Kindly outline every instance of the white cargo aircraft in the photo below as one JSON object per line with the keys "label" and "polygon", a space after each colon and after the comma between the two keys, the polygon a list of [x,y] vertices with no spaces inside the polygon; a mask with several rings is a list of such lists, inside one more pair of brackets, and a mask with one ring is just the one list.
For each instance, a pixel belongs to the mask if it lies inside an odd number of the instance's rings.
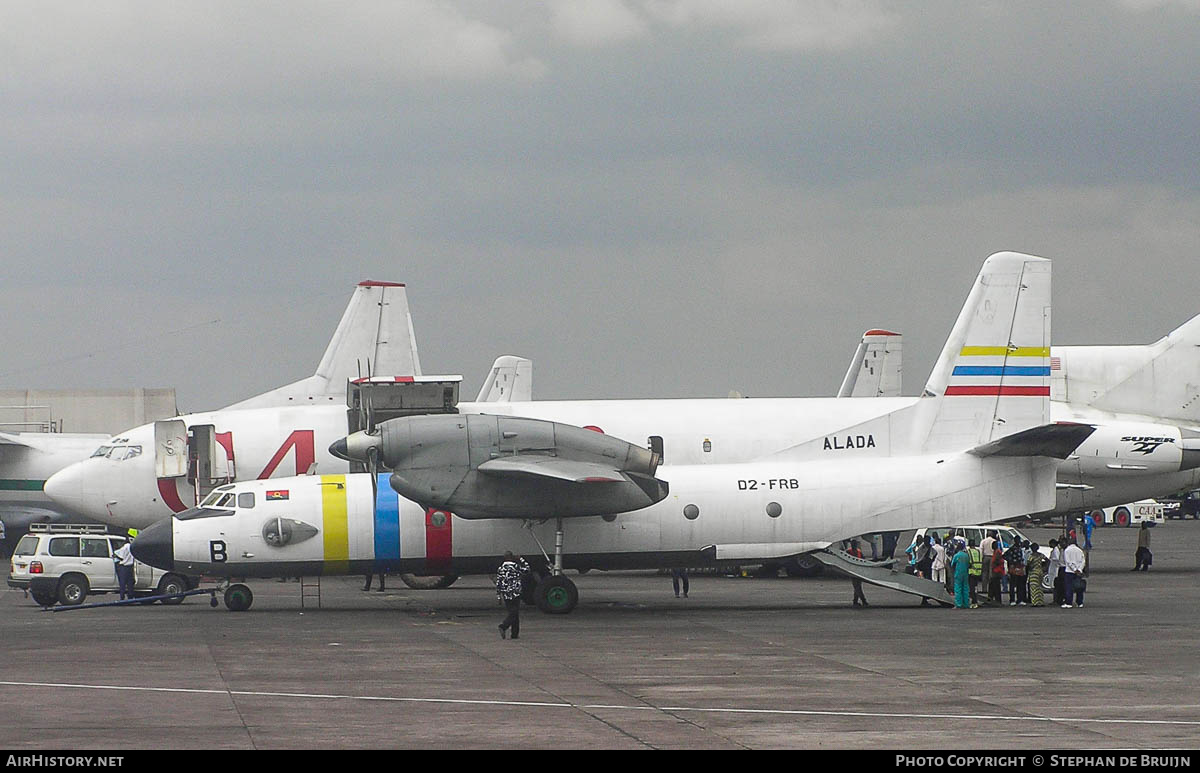
{"label": "white cargo aircraft", "polygon": [[[1089,425],[1050,423],[1050,263],[1043,258],[1002,252],[987,259],[920,398],[541,402],[496,404],[484,416],[480,406],[462,405],[463,413],[397,418],[346,438],[331,451],[392,470],[392,474],[313,475],[233,484],[216,490],[199,506],[144,529],[133,547],[140,560],[165,569],[237,577],[391,571],[464,573],[493,571],[503,550],[539,547],[553,538],[555,571],[537,586],[537,602],[546,611],[569,612],[578,595],[561,568],[636,568],[775,560],[825,548],[839,540],[863,533],[1003,520],[1054,507],[1056,467],[1094,430]],[[225,593],[230,609],[245,609],[253,597],[240,583]],[[653,432],[652,451],[617,439],[643,437]]]}

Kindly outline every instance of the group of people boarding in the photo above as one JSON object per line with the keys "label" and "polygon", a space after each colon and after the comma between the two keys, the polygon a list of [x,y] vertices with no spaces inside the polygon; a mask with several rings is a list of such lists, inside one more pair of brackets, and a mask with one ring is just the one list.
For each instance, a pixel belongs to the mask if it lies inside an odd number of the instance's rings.
{"label": "group of people boarding", "polygon": [[1084,551],[1071,539],[1051,540],[1049,557],[1042,554],[1037,543],[1015,538],[1006,543],[999,532],[990,530],[980,544],[960,536],[931,532],[919,537],[909,549],[913,571],[920,576],[945,584],[947,592],[954,595],[956,608],[972,609],[980,607],[979,588],[983,587],[986,597],[985,605],[1004,605],[1003,592],[1006,584],[1009,605],[1045,606],[1045,592],[1053,591],[1053,603],[1065,609],[1084,605],[1086,558]]}

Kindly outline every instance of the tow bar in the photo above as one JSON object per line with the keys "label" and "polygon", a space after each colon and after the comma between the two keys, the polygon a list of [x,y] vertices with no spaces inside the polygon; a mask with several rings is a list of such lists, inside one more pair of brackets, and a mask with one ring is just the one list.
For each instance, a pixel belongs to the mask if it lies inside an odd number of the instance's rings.
{"label": "tow bar", "polygon": [[138,604],[145,604],[168,599],[181,599],[189,596],[205,594],[210,594],[210,607],[218,607],[216,595],[218,591],[215,587],[207,589],[196,589],[178,593],[157,595],[123,600],[76,605],[43,607],[43,611],[57,612],[107,607],[126,606]]}

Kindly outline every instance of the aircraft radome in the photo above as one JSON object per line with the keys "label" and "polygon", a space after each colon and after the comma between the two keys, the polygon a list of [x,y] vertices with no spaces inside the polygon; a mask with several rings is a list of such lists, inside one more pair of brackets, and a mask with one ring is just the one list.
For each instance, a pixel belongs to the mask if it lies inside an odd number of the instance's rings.
{"label": "aircraft radome", "polygon": [[[761,561],[797,556],[862,533],[1003,520],[1054,507],[1056,466],[1093,432],[1091,425],[1050,423],[1050,261],[1011,252],[987,258],[930,377],[926,396],[916,399],[691,400],[497,404],[486,416],[478,405],[456,413],[395,418],[333,444],[332,453],[388,472],[307,476],[236,483],[215,490],[199,507],[153,524],[134,543],[135,556],[153,566],[225,577],[266,577],[399,571],[431,574],[492,572],[505,549],[525,552],[553,544],[550,572],[536,587],[537,604],[547,611],[570,612],[578,595],[562,568],[649,568]],[[247,608],[252,598],[249,588],[237,583],[225,593],[229,608]],[[650,451],[634,441],[652,435]]]}

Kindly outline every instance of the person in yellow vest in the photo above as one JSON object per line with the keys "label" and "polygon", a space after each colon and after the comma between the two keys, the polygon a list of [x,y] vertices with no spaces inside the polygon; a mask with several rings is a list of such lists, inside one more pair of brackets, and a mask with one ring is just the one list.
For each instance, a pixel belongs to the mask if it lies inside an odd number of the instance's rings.
{"label": "person in yellow vest", "polygon": [[983,566],[983,561],[982,552],[976,544],[975,540],[970,540],[967,550],[969,559],[970,608],[974,609],[978,608],[977,589],[982,576]]}

